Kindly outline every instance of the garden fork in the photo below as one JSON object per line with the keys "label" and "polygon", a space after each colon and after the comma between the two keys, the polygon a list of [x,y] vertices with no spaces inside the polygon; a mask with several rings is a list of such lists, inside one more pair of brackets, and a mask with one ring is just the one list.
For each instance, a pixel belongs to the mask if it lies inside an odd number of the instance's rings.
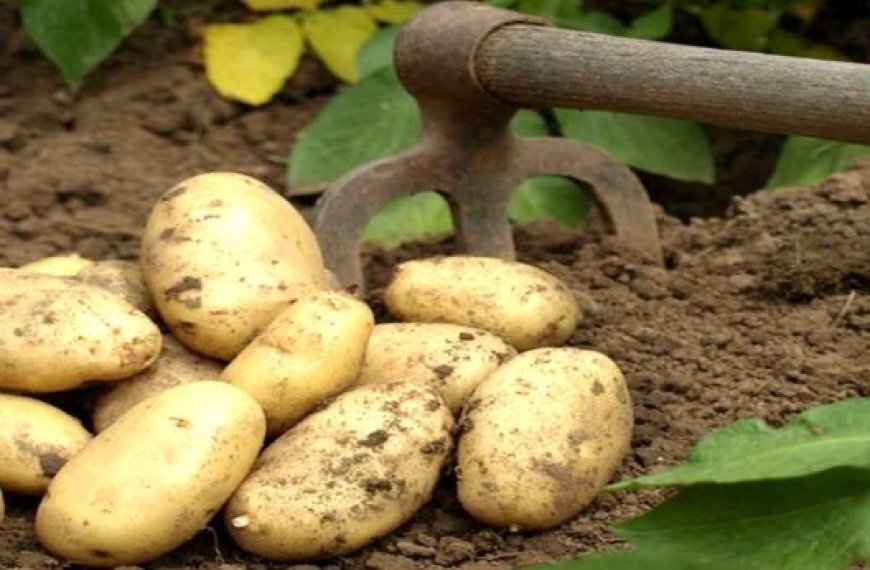
{"label": "garden fork", "polygon": [[393,54],[399,78],[417,102],[422,113],[423,133],[417,145],[407,152],[357,168],[333,183],[318,201],[313,225],[323,248],[326,263],[345,287],[364,287],[360,255],[361,239],[369,220],[394,198],[426,190],[442,191],[450,205],[461,249],[469,254],[514,259],[515,252],[506,210],[511,193],[523,180],[540,175],[559,175],[587,184],[615,235],[661,264],[662,252],[652,206],[641,183],[631,170],[593,146],[562,138],[517,138],[508,131],[511,118],[519,108],[566,107],[618,111],[702,121],[722,126],[870,143],[870,66],[658,43],[552,28],[540,19],[471,2],[443,2],[424,9],[403,28]]}

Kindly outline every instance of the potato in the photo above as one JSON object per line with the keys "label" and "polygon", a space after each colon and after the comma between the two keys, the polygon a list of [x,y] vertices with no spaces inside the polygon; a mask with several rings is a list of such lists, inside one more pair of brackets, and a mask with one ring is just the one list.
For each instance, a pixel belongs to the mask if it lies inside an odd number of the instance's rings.
{"label": "potato", "polygon": [[390,313],[401,320],[415,322],[445,322],[481,328],[499,336],[521,351],[540,347],[561,345],[572,335],[580,318],[580,311],[569,288],[554,276],[533,266],[491,258],[464,256],[453,256],[405,262],[399,265],[391,282],[385,292],[385,302]]}
{"label": "potato", "polygon": [[53,477],[63,465],[87,446],[93,437],[78,420],[52,405],[30,397],[0,394],[0,488],[6,491],[23,494],[40,495],[44,493]]}
{"label": "potato", "polygon": [[163,348],[157,360],[145,370],[130,378],[110,385],[95,398],[93,410],[93,428],[98,433],[102,432],[128,410],[140,402],[177,385],[198,381],[218,379],[223,367],[222,363],[191,352],[170,335],[165,335],[163,339]]}
{"label": "potato", "polygon": [[244,549],[261,556],[285,561],[305,561],[349,553],[398,528],[430,499],[451,444],[452,416],[440,396],[430,388],[410,383],[394,382],[353,389],[336,398],[329,406],[309,416],[266,448],[252,472],[227,504],[225,517],[231,537]]}
{"label": "potato", "polygon": [[88,284],[99,287],[122,298],[142,312],[152,318],[156,318],[158,314],[149,293],[144,284],[139,264],[134,262],[118,260],[109,260],[105,261],[98,261],[83,269],[75,277]]}
{"label": "potato", "polygon": [[629,449],[633,420],[630,398],[622,375],[615,363],[603,354],[574,348],[544,348],[523,353],[503,366],[478,386],[468,403],[461,419],[458,449],[458,496],[463,507],[475,518],[489,525],[525,531],[543,530],[555,527],[574,517],[586,507],[611,477]]}
{"label": "potato", "polygon": [[93,261],[82,257],[76,253],[60,255],[43,258],[21,266],[19,269],[30,272],[56,276],[74,276],[93,264]]}
{"label": "potato", "polygon": [[3,521],[5,517],[5,506],[2,489],[1,491],[0,489],[0,526],[2,526]]}
{"label": "potato", "polygon": [[0,324],[0,390],[41,393],[74,389],[90,381],[111,381],[129,377],[150,365],[159,354],[162,341],[159,329],[146,316],[123,300],[101,289],[81,283],[74,278],[64,278],[10,269],[0,269],[0,304],[3,308],[3,318]]}
{"label": "potato", "polygon": [[150,213],[142,244],[141,263],[143,277],[163,319],[180,341],[200,353],[223,360],[231,360],[288,305],[310,291],[327,288],[327,278],[318,244],[312,231],[295,208],[267,186],[249,177],[231,173],[210,173],[187,179],[164,194]]}
{"label": "potato", "polygon": [[357,379],[375,318],[368,306],[345,293],[324,291],[301,299],[281,313],[267,328],[226,367],[221,377],[251,394],[263,407],[267,420],[267,433],[272,436],[281,434],[307,414],[325,399],[341,392]]}
{"label": "potato", "polygon": [[75,563],[98,567],[111,567],[143,563],[154,559],[182,544],[203,528],[242,481],[252,466],[264,440],[265,420],[259,405],[243,391],[223,382],[203,381],[176,386],[135,406],[94,439],[88,447],[64,466],[54,478],[37,511],[35,525],[37,539],[51,553]]}
{"label": "potato", "polygon": [[407,323],[376,324],[369,340],[364,363],[356,385],[366,385],[395,380],[404,380],[428,385],[438,390],[453,414],[458,414],[467,399],[478,384],[502,364],[516,355],[516,351],[501,339],[483,330],[451,324],[435,323],[423,324]]}

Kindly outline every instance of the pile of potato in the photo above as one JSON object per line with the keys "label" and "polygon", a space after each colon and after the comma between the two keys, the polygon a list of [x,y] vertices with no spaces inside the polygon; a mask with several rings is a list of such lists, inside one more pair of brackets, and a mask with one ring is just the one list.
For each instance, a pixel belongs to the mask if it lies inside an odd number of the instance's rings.
{"label": "pile of potato", "polygon": [[[35,520],[36,536],[49,552],[75,563],[103,567],[146,563],[183,544],[221,512],[230,536],[245,550],[270,559],[305,562],[351,552],[398,528],[428,502],[443,472],[455,472],[460,502],[473,517],[495,527],[524,532],[552,528],[576,516],[607,482],[628,450],[633,418],[628,392],[619,368],[603,354],[564,346],[581,317],[570,290],[551,274],[521,263],[461,256],[412,261],[399,266],[384,295],[389,312],[400,322],[377,324],[368,305],[338,288],[325,267],[315,235],[295,209],[270,188],[247,176],[213,172],[188,179],[165,193],[151,210],[138,263],[86,260],[74,255],[47,259],[16,269],[0,269],[0,488],[3,492],[42,496]],[[81,395],[91,413],[88,429],[76,418],[40,399],[41,395],[68,390]]]}

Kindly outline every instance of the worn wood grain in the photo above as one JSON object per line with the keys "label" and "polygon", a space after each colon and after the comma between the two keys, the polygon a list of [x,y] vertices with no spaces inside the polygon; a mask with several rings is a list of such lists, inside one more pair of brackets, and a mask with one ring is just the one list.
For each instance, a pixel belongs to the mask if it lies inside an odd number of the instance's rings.
{"label": "worn wood grain", "polygon": [[676,118],[685,118],[722,126],[777,133],[801,135],[870,144],[870,65],[816,60],[667,44],[522,24],[497,29],[479,44],[473,67],[482,86],[498,99],[521,107],[561,107],[617,111]]}

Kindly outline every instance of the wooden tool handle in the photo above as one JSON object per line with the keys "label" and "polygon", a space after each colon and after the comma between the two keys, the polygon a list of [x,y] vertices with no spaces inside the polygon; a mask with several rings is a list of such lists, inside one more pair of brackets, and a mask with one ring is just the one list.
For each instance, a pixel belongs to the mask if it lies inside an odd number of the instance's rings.
{"label": "wooden tool handle", "polygon": [[521,107],[564,107],[628,112],[656,116],[692,119],[721,126],[777,133],[801,135],[870,144],[870,65],[836,62],[686,46],[631,39],[517,23],[494,30],[478,45],[473,68],[482,87],[499,100]]}

